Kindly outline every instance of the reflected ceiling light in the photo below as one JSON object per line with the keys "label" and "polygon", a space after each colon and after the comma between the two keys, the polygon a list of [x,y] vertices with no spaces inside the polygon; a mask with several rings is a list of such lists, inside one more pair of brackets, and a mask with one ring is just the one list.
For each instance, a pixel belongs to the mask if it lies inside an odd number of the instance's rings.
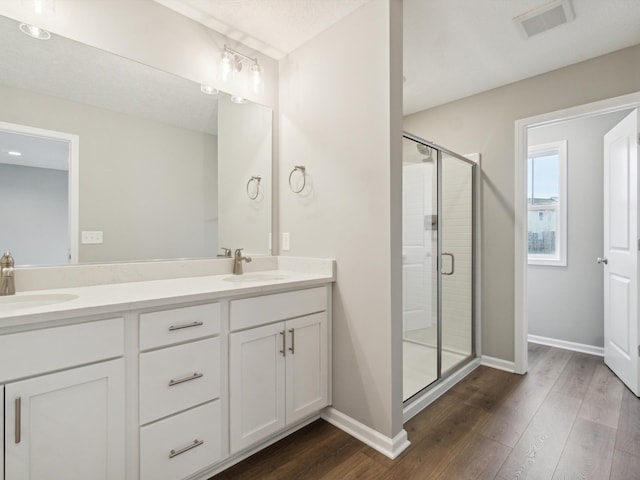
{"label": "reflected ceiling light", "polygon": [[18,151],[7,151],[8,155],[13,156],[22,156],[22,153]]}
{"label": "reflected ceiling light", "polygon": [[243,104],[247,103],[248,100],[245,98],[241,96],[236,95],[232,95],[230,99],[233,103],[239,104]]}
{"label": "reflected ceiling light", "polygon": [[22,23],[19,25],[19,29],[24,33],[34,38],[43,40],[47,40],[51,38],[50,32],[34,25]]}
{"label": "reflected ceiling light", "polygon": [[21,2],[23,7],[29,10],[38,15],[44,16],[51,15],[55,14],[55,0],[22,0]]}
{"label": "reflected ceiling light", "polygon": [[232,73],[238,74],[242,72],[244,61],[254,62],[250,69],[251,84],[253,92],[258,94],[263,93],[264,89],[263,68],[258,64],[258,60],[243,54],[224,45],[221,62],[221,71],[222,81],[227,82],[230,78]]}
{"label": "reflected ceiling light", "polygon": [[201,85],[200,89],[202,93],[209,95],[215,95],[219,94],[219,90],[216,88],[210,85],[201,84]]}

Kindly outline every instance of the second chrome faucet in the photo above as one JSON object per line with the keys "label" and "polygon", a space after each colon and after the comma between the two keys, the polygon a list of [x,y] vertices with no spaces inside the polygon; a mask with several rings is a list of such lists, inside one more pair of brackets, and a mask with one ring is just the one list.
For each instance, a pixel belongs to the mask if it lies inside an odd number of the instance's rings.
{"label": "second chrome faucet", "polygon": [[243,275],[243,266],[242,262],[243,260],[249,263],[253,260],[248,256],[242,256],[242,248],[240,248],[235,250],[234,260],[233,275]]}

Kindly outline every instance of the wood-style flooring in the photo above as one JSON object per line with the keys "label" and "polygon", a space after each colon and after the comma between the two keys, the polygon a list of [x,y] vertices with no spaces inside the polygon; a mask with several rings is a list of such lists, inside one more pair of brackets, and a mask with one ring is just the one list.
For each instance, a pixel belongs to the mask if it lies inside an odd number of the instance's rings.
{"label": "wood-style flooring", "polygon": [[611,372],[599,357],[532,344],[529,349],[529,374],[521,376],[481,366],[429,407],[405,424],[412,445],[400,456],[392,461],[326,422],[319,420],[214,477],[215,480],[255,480],[372,479],[378,480],[445,479],[547,479],[640,480],[640,401]]}

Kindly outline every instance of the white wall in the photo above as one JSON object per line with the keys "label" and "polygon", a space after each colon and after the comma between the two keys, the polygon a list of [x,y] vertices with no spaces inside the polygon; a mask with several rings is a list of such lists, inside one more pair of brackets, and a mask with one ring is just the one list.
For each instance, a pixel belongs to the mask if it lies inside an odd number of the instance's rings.
{"label": "white wall", "polygon": [[584,62],[407,116],[404,124],[405,130],[461,153],[480,152],[483,158],[482,239],[482,336],[483,354],[508,361],[514,360],[514,166],[515,146],[514,123],[518,119],[634,92],[640,90],[640,46],[635,46]]}
{"label": "white wall", "polygon": [[529,129],[528,144],[533,146],[567,139],[568,205],[567,267],[540,266],[530,265],[527,270],[528,279],[527,283],[529,334],[603,348],[603,267],[595,263],[595,259],[603,255],[603,135],[625,116],[624,111]]}
{"label": "white wall", "polygon": [[[56,0],[56,14],[49,18],[40,18],[23,7],[20,1],[3,0],[0,4],[0,15],[35,24],[52,32],[123,56],[194,81],[215,86],[228,93],[240,94],[253,101],[273,107],[277,105],[278,85],[278,66],[276,61],[220,34],[151,0]],[[223,84],[218,74],[218,64],[222,48],[225,44],[257,59],[264,70],[265,90],[263,94],[254,94],[247,90],[247,83],[244,77]]]}
{"label": "white wall", "polygon": [[[333,321],[333,404],[336,409],[387,436],[393,437],[402,430],[401,289],[401,119],[401,41],[402,6],[399,0],[372,0],[280,61],[280,231],[290,233],[291,255],[330,257],[337,259],[337,282],[334,289]],[[292,193],[288,185],[288,176],[293,166],[306,165],[309,186],[301,195]]]}
{"label": "white wall", "polygon": [[3,251],[10,250],[17,265],[58,265],[68,263],[69,248],[68,237],[68,171],[15,165],[0,164],[0,217],[2,224],[0,228],[0,245]]}
{"label": "white wall", "polygon": [[[227,248],[244,248],[246,254],[260,253],[264,254],[269,251],[269,235],[271,231],[272,178],[271,171],[272,139],[272,110],[254,103],[235,104],[226,97],[220,99],[218,106],[218,157],[225,160],[218,165],[219,177],[224,180],[218,183],[218,192],[219,246]],[[252,200],[247,192],[247,183],[252,176],[261,176],[260,187],[256,192],[254,182],[249,188],[251,195],[258,197]]]}

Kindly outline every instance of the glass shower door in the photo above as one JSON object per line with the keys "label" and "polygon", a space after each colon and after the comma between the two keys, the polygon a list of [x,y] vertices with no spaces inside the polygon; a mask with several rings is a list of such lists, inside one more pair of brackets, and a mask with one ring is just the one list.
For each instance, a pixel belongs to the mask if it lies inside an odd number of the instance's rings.
{"label": "glass shower door", "polygon": [[443,152],[440,167],[439,183],[440,189],[440,262],[440,317],[441,321],[440,356],[440,376],[444,376],[474,354],[473,315],[474,298],[473,293],[474,264],[473,260],[474,242],[474,165],[468,161]]}
{"label": "glass shower door", "polygon": [[403,401],[409,399],[469,361],[475,355],[474,346],[474,207],[475,164],[469,160],[405,133],[403,140],[403,354]]}

